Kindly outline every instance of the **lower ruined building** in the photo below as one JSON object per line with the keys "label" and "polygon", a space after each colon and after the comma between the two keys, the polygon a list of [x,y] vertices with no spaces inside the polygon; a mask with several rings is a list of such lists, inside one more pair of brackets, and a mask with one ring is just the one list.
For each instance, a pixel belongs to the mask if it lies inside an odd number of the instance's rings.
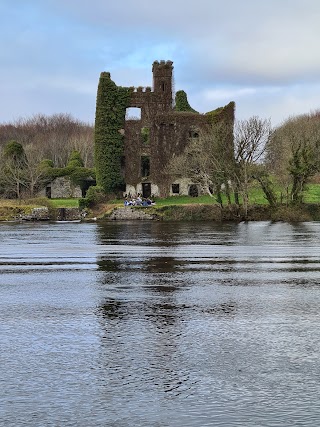
{"label": "lower ruined building", "polygon": [[[127,88],[129,95],[122,111],[123,119],[123,127],[117,129],[123,139],[122,152],[119,156],[118,162],[125,185],[122,189],[124,193],[133,195],[140,193],[143,197],[177,195],[198,195],[198,190],[196,184],[186,177],[177,178],[169,175],[166,167],[173,156],[181,154],[184,150],[190,138],[196,138],[200,129],[213,123],[224,119],[233,128],[235,106],[234,102],[205,114],[199,114],[189,106],[186,95],[183,91],[177,92],[175,99],[173,93],[173,61],[155,61],[152,66],[153,80],[153,87]],[[109,101],[104,107],[107,111],[109,119],[108,127],[113,128],[116,124],[112,122],[114,104]],[[96,163],[97,177],[104,172],[103,168],[108,168],[108,164],[103,164],[100,160]],[[133,107],[139,114],[134,118],[128,118],[128,109]],[[109,79],[116,88],[121,88],[112,82],[109,73],[103,72],[99,78]],[[98,147],[96,138],[96,157],[102,157]],[[233,151],[233,142],[231,138],[228,150]],[[96,128],[97,126],[97,112],[96,114]],[[99,145],[103,144],[100,138]]]}

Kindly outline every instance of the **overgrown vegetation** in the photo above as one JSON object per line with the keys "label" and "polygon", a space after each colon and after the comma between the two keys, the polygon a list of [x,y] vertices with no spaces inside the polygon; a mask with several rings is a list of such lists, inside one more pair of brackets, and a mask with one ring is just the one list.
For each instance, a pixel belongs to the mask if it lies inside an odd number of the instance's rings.
{"label": "overgrown vegetation", "polygon": [[95,155],[96,177],[97,185],[101,187],[105,193],[116,193],[123,189],[123,178],[121,172],[121,162],[124,152],[124,138],[122,130],[124,129],[125,114],[132,88],[119,87],[112,81],[108,72],[103,72],[100,76],[97,95],[95,125]]}
{"label": "overgrown vegetation", "polygon": [[290,118],[275,130],[267,145],[265,165],[269,173],[275,178],[275,182],[282,188],[282,200],[287,203],[299,204],[304,201],[304,194],[307,184],[311,181],[314,176],[320,172],[320,112],[316,112],[291,118]]}
{"label": "overgrown vegetation", "polygon": [[[211,218],[207,213],[208,207],[225,212],[221,217],[228,217],[228,212],[236,213],[245,218],[252,218],[253,212],[263,217],[267,211],[273,219],[286,218],[290,220],[316,218],[319,210],[314,206],[320,205],[320,113],[316,112],[290,118],[275,129],[271,128],[270,120],[253,116],[246,120],[236,121],[233,128],[230,120],[221,120],[224,116],[228,119],[234,108],[234,102],[205,114],[211,118],[211,124],[196,132],[196,137],[191,137],[184,152],[174,158],[167,168],[172,176],[189,178],[203,195],[196,197],[179,196],[156,200],[156,209],[163,209],[163,216],[178,218],[180,214],[190,218]],[[80,207],[86,209],[100,206],[123,203],[121,199],[123,180],[121,171],[124,145],[124,130],[125,110],[129,104],[132,88],[118,87],[111,79],[109,73],[101,73],[97,96],[95,140],[95,169],[93,165],[93,127],[77,121],[66,115],[57,115],[46,117],[41,115],[0,126],[0,197],[18,199],[8,209],[18,209],[24,199],[35,197],[39,190],[58,177],[67,177],[74,186],[79,186],[85,192],[91,184],[98,183],[88,189],[86,198],[80,200]],[[189,104],[185,92],[178,91],[176,97],[176,110],[196,113]],[[68,202],[53,200],[50,206],[62,207],[77,206],[78,200]],[[141,141],[148,146],[150,142],[150,128],[142,127]],[[178,213],[179,205],[196,206],[186,208],[183,214]],[[253,206],[265,206],[260,210],[253,211]],[[41,203],[34,198],[36,204]]]}
{"label": "overgrown vegetation", "polygon": [[56,178],[61,177],[68,177],[73,185],[79,185],[81,189],[86,190],[89,184],[95,181],[95,170],[92,168],[86,168],[79,152],[75,150],[71,152],[69,160],[65,167],[54,167],[53,161],[49,159],[43,159],[40,161],[29,151],[25,152],[24,147],[16,141],[9,141],[4,147],[0,157],[0,194],[3,197],[19,199],[29,197],[33,197],[44,187]]}
{"label": "overgrown vegetation", "polygon": [[184,112],[188,112],[199,113],[191,107],[188,101],[186,92],[182,90],[180,90],[176,92],[175,99],[175,110],[177,111]]}
{"label": "overgrown vegetation", "polygon": [[93,163],[94,141],[94,126],[80,121],[67,114],[56,114],[49,116],[38,114],[28,118],[20,118],[12,122],[0,124],[0,153],[9,141],[16,141],[23,146],[24,151],[28,157],[33,157],[35,163],[39,163],[42,159],[50,159],[55,167],[65,167],[73,150],[79,151],[85,167],[91,168],[95,165]]}

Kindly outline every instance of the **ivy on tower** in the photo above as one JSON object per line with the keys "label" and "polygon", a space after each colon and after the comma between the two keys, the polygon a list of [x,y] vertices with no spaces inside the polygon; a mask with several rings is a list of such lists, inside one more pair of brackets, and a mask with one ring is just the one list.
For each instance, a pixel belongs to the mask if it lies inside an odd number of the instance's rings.
{"label": "ivy on tower", "polygon": [[115,193],[119,191],[123,184],[123,178],[121,172],[121,161],[124,151],[124,136],[121,130],[124,129],[125,113],[129,102],[131,89],[124,87],[119,87],[111,80],[110,73],[106,72],[102,72],[100,76],[97,94],[95,125],[95,155],[96,177],[97,185],[101,187],[105,193]]}

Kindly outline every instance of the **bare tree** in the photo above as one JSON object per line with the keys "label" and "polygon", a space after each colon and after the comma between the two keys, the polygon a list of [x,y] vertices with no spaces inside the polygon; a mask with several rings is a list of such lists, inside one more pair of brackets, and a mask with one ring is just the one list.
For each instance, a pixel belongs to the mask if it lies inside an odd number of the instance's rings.
{"label": "bare tree", "polygon": [[76,129],[75,133],[70,139],[70,145],[72,149],[78,151],[81,155],[84,165],[84,167],[88,168],[92,168],[94,165],[94,131],[93,127],[88,125],[86,127],[85,125],[80,128]]}
{"label": "bare tree", "polygon": [[167,168],[168,174],[175,176],[186,177],[199,186],[202,192],[216,198],[220,205],[222,206],[221,188],[223,187],[226,193],[229,203],[231,203],[230,190],[230,184],[233,173],[234,165],[232,131],[232,126],[225,122],[209,125],[197,132],[197,136],[190,139],[184,152],[180,155],[173,157]]}
{"label": "bare tree", "polygon": [[249,190],[250,184],[255,177],[262,184],[266,184],[260,171],[258,166],[262,164],[267,144],[271,134],[271,123],[270,119],[262,119],[257,116],[253,116],[248,119],[236,121],[234,132],[235,159],[236,163],[235,176],[235,184],[238,190],[242,195],[245,214],[246,216],[247,214],[249,199]]}
{"label": "bare tree", "polygon": [[0,145],[4,146],[9,140],[16,140],[24,147],[30,144],[39,148],[45,158],[51,159],[56,167],[63,167],[67,164],[70,153],[75,149],[81,152],[83,159],[84,157],[85,164],[92,167],[93,163],[93,126],[86,124],[75,119],[68,114],[57,114],[50,116],[39,114],[28,118],[21,118],[12,123],[7,123],[0,126]]}
{"label": "bare tree", "polygon": [[41,150],[41,146],[39,149],[35,144],[28,144],[25,148],[25,152],[26,160],[24,176],[25,176],[25,186],[28,193],[30,197],[34,197],[37,191],[47,182],[48,178],[45,169],[41,166],[41,162],[44,158],[43,151],[45,150]]}

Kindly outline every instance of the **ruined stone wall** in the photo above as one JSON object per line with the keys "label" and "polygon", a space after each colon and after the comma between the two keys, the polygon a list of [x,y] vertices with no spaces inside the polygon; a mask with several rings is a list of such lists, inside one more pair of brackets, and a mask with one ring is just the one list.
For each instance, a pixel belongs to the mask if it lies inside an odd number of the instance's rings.
{"label": "ruined stone wall", "polygon": [[82,192],[80,186],[76,186],[71,183],[70,178],[66,177],[58,177],[51,182],[47,187],[41,191],[38,195],[45,197],[48,193],[48,187],[50,187],[50,198],[82,198]]}
{"label": "ruined stone wall", "polygon": [[[227,120],[233,126],[234,116],[234,104],[213,111],[209,114],[200,114],[192,112],[175,111],[173,105],[173,61],[155,61],[152,66],[153,78],[153,88],[130,88],[130,97],[128,101],[128,107],[136,107],[141,109],[141,120],[126,120],[122,131],[124,132],[123,173],[127,193],[140,192],[144,185],[150,185],[156,195],[165,196],[170,194],[171,179],[166,170],[167,166],[174,155],[179,155],[184,151],[192,130],[199,129],[222,120]],[[149,140],[147,145],[142,137],[142,128],[147,128],[149,132]],[[149,161],[149,173],[144,176],[142,172],[142,165],[144,161]],[[232,133],[230,139],[230,154],[233,149]]]}

